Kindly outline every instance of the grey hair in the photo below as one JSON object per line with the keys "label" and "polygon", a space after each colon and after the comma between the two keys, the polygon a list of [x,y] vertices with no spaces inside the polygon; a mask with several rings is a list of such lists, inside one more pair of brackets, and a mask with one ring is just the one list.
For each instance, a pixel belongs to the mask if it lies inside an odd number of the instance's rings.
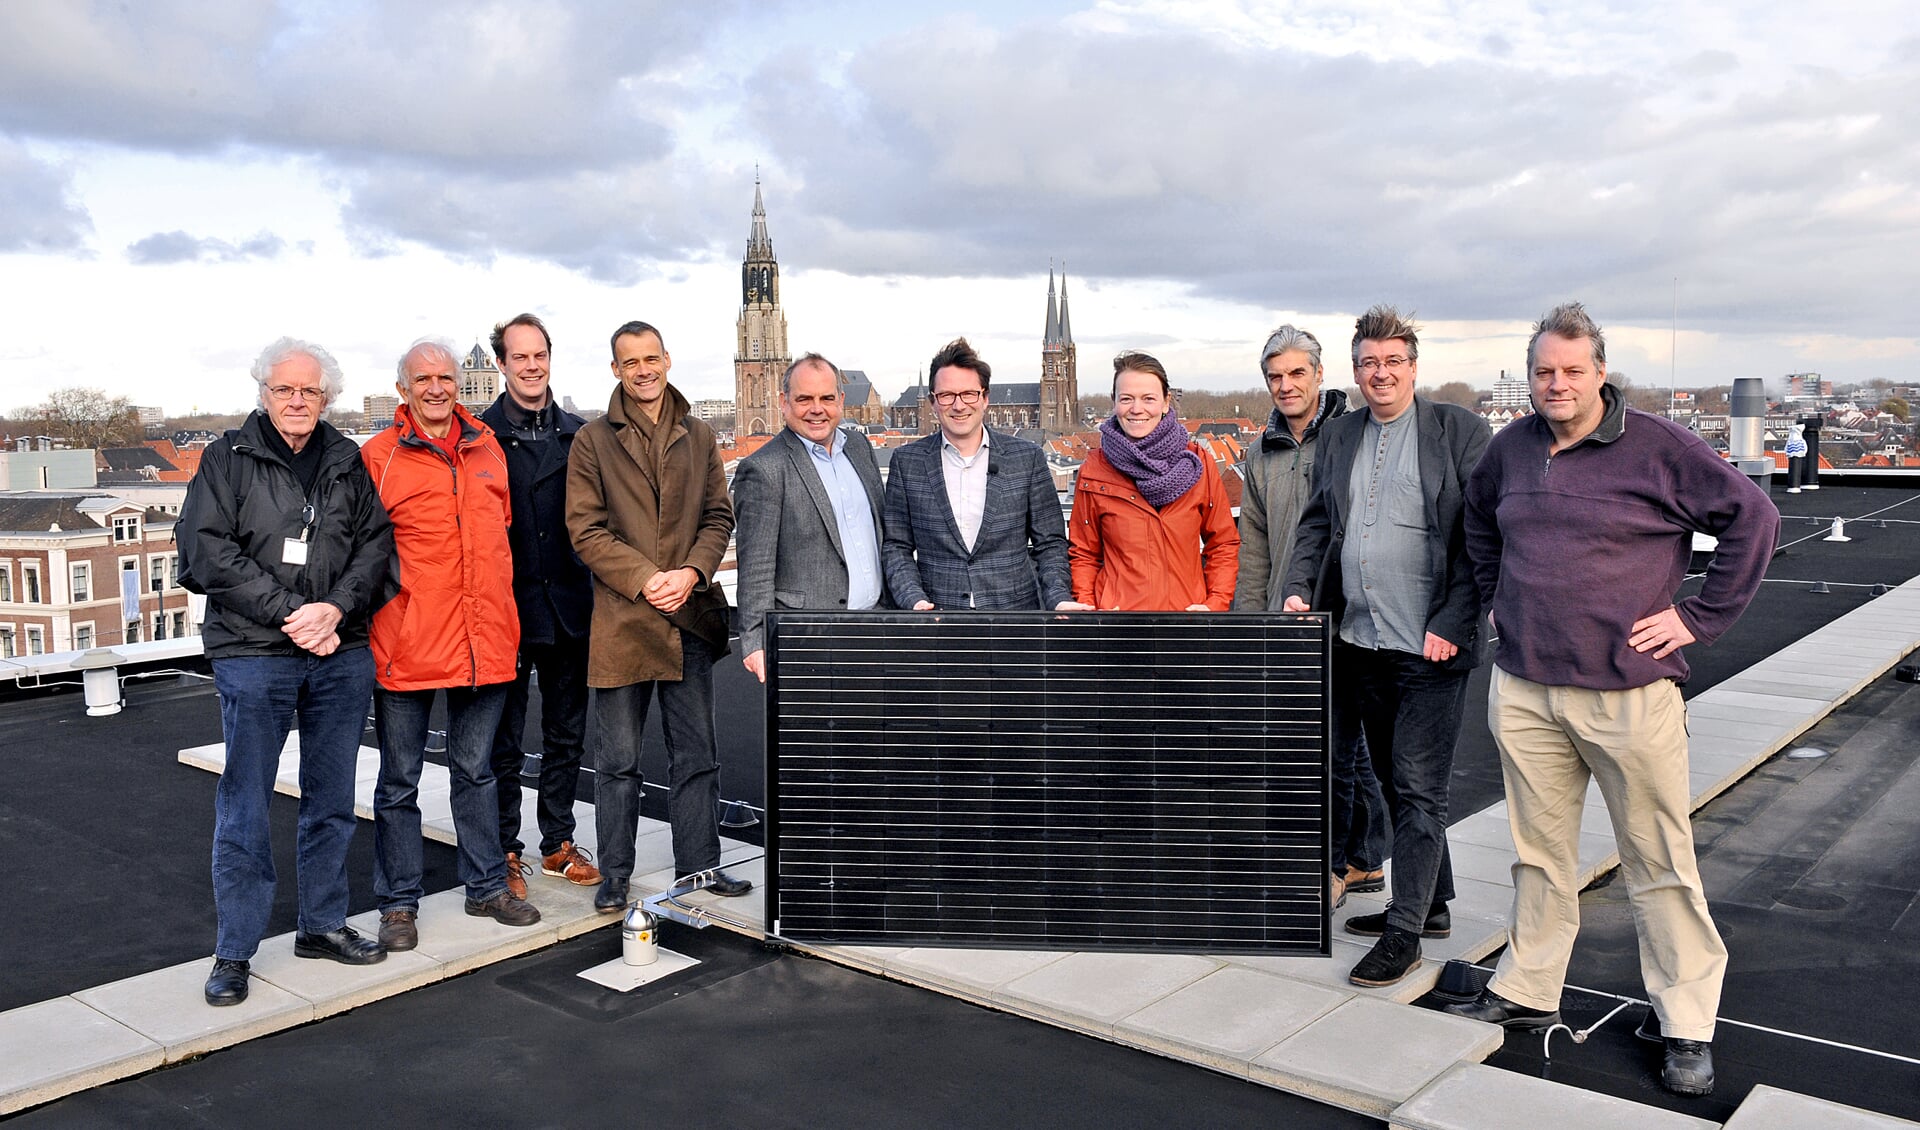
{"label": "grey hair", "polygon": [[1289,324],[1283,324],[1269,336],[1260,357],[1260,367],[1262,379],[1266,379],[1266,364],[1272,357],[1293,350],[1300,350],[1308,354],[1313,369],[1319,372],[1322,368],[1322,347],[1316,337],[1309,332]]}
{"label": "grey hair", "polygon": [[1601,328],[1586,311],[1581,302],[1573,301],[1554,307],[1536,323],[1527,349],[1527,373],[1533,373],[1538,339],[1545,334],[1551,334],[1570,340],[1587,340],[1590,344],[1593,363],[1597,370],[1605,366],[1605,343]]}
{"label": "grey hair", "polygon": [[813,364],[823,365],[834,374],[836,389],[843,389],[845,382],[842,372],[838,366],[817,352],[809,352],[794,360],[785,370],[781,379],[781,395],[791,396],[791,381],[794,373],[804,365]]}
{"label": "grey hair", "polygon": [[417,354],[437,354],[443,356],[454,370],[460,369],[460,358],[450,340],[441,337],[427,336],[418,339],[408,347],[396,364],[396,379],[398,384],[404,387],[409,381],[407,366],[408,361]]}
{"label": "grey hair", "polygon": [[1409,359],[1418,361],[1418,328],[1411,315],[1403,316],[1392,306],[1377,303],[1358,319],[1352,343],[1352,359],[1354,366],[1358,368],[1360,345],[1363,340],[1383,341],[1401,339],[1406,345]]}
{"label": "grey hair", "polygon": [[250,372],[259,387],[258,399],[261,408],[266,408],[267,388],[274,367],[296,356],[306,356],[313,360],[321,370],[323,403],[321,409],[322,415],[343,390],[343,376],[339,365],[331,354],[319,346],[291,337],[282,337],[266,347],[253,362]]}

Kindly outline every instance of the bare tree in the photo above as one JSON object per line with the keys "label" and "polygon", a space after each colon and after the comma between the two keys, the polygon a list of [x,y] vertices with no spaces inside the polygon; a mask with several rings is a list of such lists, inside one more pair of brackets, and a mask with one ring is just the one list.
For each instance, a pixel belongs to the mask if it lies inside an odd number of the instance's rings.
{"label": "bare tree", "polygon": [[1438,385],[1428,394],[1431,399],[1437,402],[1453,404],[1469,408],[1477,408],[1479,401],[1479,393],[1467,382],[1455,380]]}
{"label": "bare tree", "polygon": [[53,391],[42,404],[16,413],[18,420],[76,448],[101,448],[138,445],[144,436],[137,413],[125,397],[110,397],[102,390],[91,388],[65,388]]}

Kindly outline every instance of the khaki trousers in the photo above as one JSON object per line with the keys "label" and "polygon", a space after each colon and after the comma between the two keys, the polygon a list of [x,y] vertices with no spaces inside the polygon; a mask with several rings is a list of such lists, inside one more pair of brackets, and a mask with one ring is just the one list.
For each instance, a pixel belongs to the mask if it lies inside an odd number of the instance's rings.
{"label": "khaki trousers", "polygon": [[1487,718],[1500,752],[1517,860],[1511,870],[1515,891],[1510,943],[1488,987],[1510,1001],[1535,1009],[1557,1009],[1578,927],[1578,835],[1589,776],[1597,781],[1611,819],[1636,926],[1644,984],[1667,1037],[1711,1041],[1728,953],[1710,918],[1696,862],[1690,818],[1690,790],[1684,704],[1676,684],[1666,680],[1627,691],[1599,691],[1534,683],[1494,667]]}

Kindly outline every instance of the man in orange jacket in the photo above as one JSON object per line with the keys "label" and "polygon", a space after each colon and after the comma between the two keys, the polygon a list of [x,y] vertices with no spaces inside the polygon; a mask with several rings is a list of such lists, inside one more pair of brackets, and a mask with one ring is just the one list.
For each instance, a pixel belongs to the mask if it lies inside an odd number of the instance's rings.
{"label": "man in orange jacket", "polygon": [[389,590],[398,592],[373,616],[371,640],[376,666],[375,718],[382,766],[375,797],[375,891],[381,913],[380,940],[389,951],[415,948],[424,867],[418,789],[430,716],[437,692],[446,690],[447,756],[465,911],[517,927],[539,922],[539,911],[507,890],[490,750],[509,686],[515,678],[519,628],[512,588],[509,479],[504,455],[492,431],[457,403],[459,361],[446,343],[424,339],[408,349],[399,362],[397,388],[404,401],[393,426],[368,441],[361,453],[394,526],[397,562],[389,571]]}

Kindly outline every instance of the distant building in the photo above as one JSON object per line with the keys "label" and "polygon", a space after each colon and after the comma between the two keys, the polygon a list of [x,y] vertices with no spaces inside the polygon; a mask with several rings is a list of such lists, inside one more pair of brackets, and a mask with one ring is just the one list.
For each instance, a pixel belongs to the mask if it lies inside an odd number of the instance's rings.
{"label": "distant building", "polygon": [[393,422],[400,402],[398,396],[388,395],[376,395],[363,397],[363,409],[367,430],[380,430],[390,426]]}
{"label": "distant building", "polygon": [[885,427],[888,423],[888,410],[866,373],[862,370],[842,369],[844,418],[846,422],[864,427],[878,426]]}
{"label": "distant building", "polygon": [[1787,399],[1812,400],[1831,398],[1833,394],[1833,386],[1831,381],[1823,380],[1820,373],[1794,373],[1786,375],[1787,387]]}
{"label": "distant building", "polygon": [[136,406],[134,410],[136,412],[139,424],[143,427],[159,427],[164,423],[165,415],[164,410],[158,407]]}
{"label": "distant building", "polygon": [[477,415],[491,405],[502,393],[501,374],[490,354],[477,342],[462,363],[459,380],[458,401],[471,412]]}
{"label": "distant building", "polygon": [[33,440],[22,438],[16,440],[16,450],[0,452],[0,491],[92,488],[97,485],[96,454],[93,449],[73,449],[51,450],[48,441],[43,438],[35,449]]}
{"label": "distant building", "polygon": [[191,618],[189,595],[179,584],[179,556],[173,540],[175,516],[114,495],[98,493],[26,494],[0,492],[0,658],[198,634],[198,624]]}
{"label": "distant building", "polygon": [[738,318],[735,362],[736,391],[735,400],[735,436],[771,435],[782,426],[776,400],[781,376],[791,361],[788,347],[787,324],[780,302],[779,266],[771,243],[759,181],[757,176],[750,233],[742,269],[742,303]]}
{"label": "distant building", "polygon": [[[1036,412],[1030,426],[1036,426],[1049,435],[1058,435],[1078,430],[1080,416],[1077,389],[1077,349],[1072,339],[1064,270],[1061,275],[1057,308],[1055,299],[1053,271],[1050,267],[1046,325],[1043,336],[1040,382],[1035,388]],[[1013,402],[1008,398],[1006,405],[1012,408]]]}
{"label": "distant building", "polygon": [[930,398],[928,385],[923,380],[906,388],[888,409],[886,422],[888,426],[913,435],[929,435],[937,426],[937,420]]}
{"label": "distant building", "polygon": [[1493,409],[1522,410],[1530,408],[1530,383],[1525,375],[1512,375],[1506,370],[1502,370],[1493,386],[1488,406]]}
{"label": "distant building", "polygon": [[733,402],[725,399],[704,399],[695,402],[693,406],[693,415],[703,421],[710,422],[732,416],[734,412]]}

